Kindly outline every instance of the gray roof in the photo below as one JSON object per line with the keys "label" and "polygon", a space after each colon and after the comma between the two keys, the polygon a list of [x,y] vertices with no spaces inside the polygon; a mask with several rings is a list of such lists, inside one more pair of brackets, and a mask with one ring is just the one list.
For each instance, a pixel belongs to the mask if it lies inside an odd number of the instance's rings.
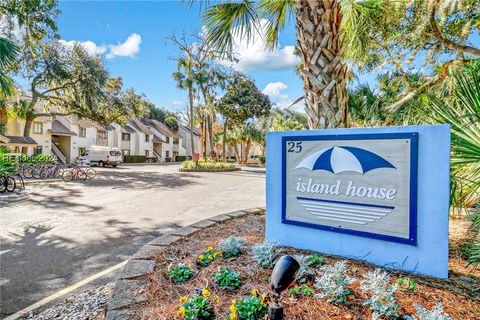
{"label": "gray roof", "polygon": [[152,127],[154,127],[161,133],[166,136],[170,137],[174,137],[180,139],[181,137],[182,136],[172,130],[167,126],[163,123],[159,121],[154,119],[140,118],[140,119],[143,123]]}
{"label": "gray roof", "polygon": [[121,126],[121,129],[122,133],[135,133],[135,130],[128,125],[124,125],[126,126]]}
{"label": "gray roof", "polygon": [[155,143],[165,143],[167,142],[161,139],[161,138],[154,134],[153,137],[152,142]]}
{"label": "gray roof", "polygon": [[38,144],[32,137],[14,136],[6,136],[9,140],[8,144],[19,144],[23,145],[28,144],[36,145]]}
{"label": "gray roof", "polygon": [[71,135],[76,136],[77,134],[66,127],[59,121],[58,120],[54,120],[52,123],[52,126],[51,133],[56,134]]}

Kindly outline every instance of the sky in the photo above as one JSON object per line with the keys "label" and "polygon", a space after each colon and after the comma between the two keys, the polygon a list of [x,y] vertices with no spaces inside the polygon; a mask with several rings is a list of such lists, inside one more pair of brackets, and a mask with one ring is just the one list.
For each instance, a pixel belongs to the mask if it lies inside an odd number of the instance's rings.
{"label": "sky", "polygon": [[[201,32],[202,23],[198,6],[189,7],[180,1],[64,1],[59,2],[59,8],[62,12],[57,21],[60,37],[67,45],[79,41],[92,54],[102,55],[112,76],[119,76],[123,78],[125,88],[133,87],[137,92],[145,94],[147,98],[158,106],[166,108],[172,111],[184,110],[187,99],[187,92],[177,89],[171,74],[176,71],[177,65],[173,59],[179,54],[176,48],[167,38],[174,33],[190,35]],[[286,29],[280,36],[280,46],[276,52],[267,52],[261,44],[261,39],[257,37],[250,44],[238,39],[235,48],[239,61],[232,67],[247,74],[254,79],[258,87],[279,107],[285,107],[303,94],[301,79],[293,72],[299,58],[293,55],[295,40],[295,27],[291,20]]]}

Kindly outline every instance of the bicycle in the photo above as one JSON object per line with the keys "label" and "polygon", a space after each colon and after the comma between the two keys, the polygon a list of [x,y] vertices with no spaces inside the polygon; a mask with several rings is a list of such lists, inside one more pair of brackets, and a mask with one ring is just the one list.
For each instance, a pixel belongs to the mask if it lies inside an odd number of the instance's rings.
{"label": "bicycle", "polygon": [[4,175],[0,176],[0,193],[3,193],[7,191],[10,192],[14,192],[16,188],[16,182],[14,178],[10,175],[6,174],[2,174]]}
{"label": "bicycle", "polygon": [[95,178],[97,174],[95,170],[91,168],[87,168],[85,169],[81,167],[77,164],[76,166],[69,170],[65,170],[62,174],[62,179],[67,182],[70,181],[77,179],[86,180]]}

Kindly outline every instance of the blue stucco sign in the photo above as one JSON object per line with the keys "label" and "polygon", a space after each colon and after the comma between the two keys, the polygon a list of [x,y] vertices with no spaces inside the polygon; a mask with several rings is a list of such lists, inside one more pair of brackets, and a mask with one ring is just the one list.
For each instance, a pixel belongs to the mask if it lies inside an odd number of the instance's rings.
{"label": "blue stucco sign", "polygon": [[[444,125],[428,126],[281,132],[268,133],[267,141],[267,238],[280,244],[315,250],[331,254],[363,259],[384,266],[446,278],[448,271],[449,146],[449,127]],[[436,265],[429,266],[434,260]]]}

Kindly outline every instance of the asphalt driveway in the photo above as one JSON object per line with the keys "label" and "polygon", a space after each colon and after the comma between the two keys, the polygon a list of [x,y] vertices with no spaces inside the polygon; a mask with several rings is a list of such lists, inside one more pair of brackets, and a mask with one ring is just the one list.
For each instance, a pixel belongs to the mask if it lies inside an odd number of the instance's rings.
{"label": "asphalt driveway", "polygon": [[[261,169],[227,173],[179,173],[177,165],[127,165],[116,168],[101,168],[95,180],[87,182],[59,183],[44,185],[40,184],[28,186],[26,191],[30,197],[23,201],[0,207],[0,316],[4,317],[89,276],[99,272],[126,259],[144,244],[171,228],[185,225],[226,212],[265,205],[265,175]],[[113,273],[89,284],[93,286],[112,280]]]}

